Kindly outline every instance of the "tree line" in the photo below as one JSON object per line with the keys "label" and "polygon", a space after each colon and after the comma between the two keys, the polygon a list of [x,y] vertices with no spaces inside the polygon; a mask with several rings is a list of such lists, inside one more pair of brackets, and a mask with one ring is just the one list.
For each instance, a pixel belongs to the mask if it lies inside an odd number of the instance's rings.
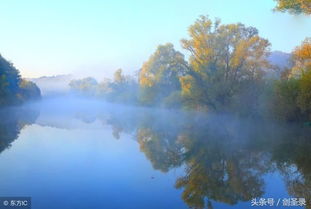
{"label": "tree line", "polygon": [[80,94],[104,98],[111,102],[136,104],[146,106],[158,106],[168,108],[179,108],[191,110],[222,112],[229,112],[247,116],[270,116],[287,121],[311,121],[311,39],[308,38],[292,52],[292,60],[288,69],[283,69],[280,78],[274,79],[265,75],[270,72],[280,70],[277,66],[271,65],[268,60],[270,52],[270,42],[260,36],[258,30],[253,27],[248,27],[240,23],[236,24],[222,24],[218,18],[214,22],[207,16],[201,16],[188,28],[189,38],[181,40],[182,48],[188,52],[189,56],[188,61],[183,54],[175,49],[171,43],[158,46],[156,50],[142,66],[137,76],[124,75],[121,68],[116,71],[112,80],[108,79],[98,83],[94,78],[86,78],[69,82],[72,90]]}

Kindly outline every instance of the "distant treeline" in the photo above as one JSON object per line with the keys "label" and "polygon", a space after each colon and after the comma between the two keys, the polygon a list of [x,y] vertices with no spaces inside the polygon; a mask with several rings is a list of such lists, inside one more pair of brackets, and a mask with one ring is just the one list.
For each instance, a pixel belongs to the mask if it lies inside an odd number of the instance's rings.
{"label": "distant treeline", "polygon": [[182,47],[190,53],[189,61],[186,60],[183,54],[175,50],[172,44],[160,45],[157,49],[143,65],[139,72],[138,77],[125,76],[120,69],[115,72],[113,80],[107,79],[99,83],[94,78],[88,78],[71,81],[70,86],[75,91],[82,94],[104,98],[112,102],[137,104],[147,106],[159,106],[169,108],[180,108],[221,112],[231,112],[246,116],[269,116],[287,121],[311,121],[311,39],[307,39],[292,52],[292,65],[287,69],[283,69],[280,78],[268,78],[265,74],[272,71],[281,70],[270,64],[267,59],[270,52],[270,45],[269,41],[259,36],[257,29],[252,27],[247,27],[242,24],[221,24],[220,20],[212,21],[207,16],[202,16],[188,29],[190,38],[181,41]]}
{"label": "distant treeline", "polygon": [[8,61],[0,55],[0,107],[2,106],[13,105],[21,104],[27,101],[36,99],[40,98],[40,89],[33,82],[27,81],[21,78],[21,77],[18,70],[13,66],[13,64]]}
{"label": "distant treeline", "polygon": [[113,80],[107,79],[99,83],[94,78],[88,78],[70,81],[70,86],[76,93],[104,98],[112,102],[137,104],[147,106],[159,106],[167,108],[180,108],[204,111],[229,112],[244,116],[267,116],[287,121],[311,121],[311,39],[307,39],[292,52],[292,63],[288,69],[283,69],[280,78],[273,78],[266,76],[267,72],[281,70],[269,63],[268,58],[270,51],[270,45],[269,41],[259,36],[257,28],[247,27],[242,24],[223,24],[218,19],[213,22],[206,16],[201,16],[188,30],[190,38],[181,40],[182,47],[190,54],[188,61],[183,54],[175,50],[172,44],[159,45],[157,49],[143,65],[139,71],[138,77],[125,76],[120,68],[115,72]]}

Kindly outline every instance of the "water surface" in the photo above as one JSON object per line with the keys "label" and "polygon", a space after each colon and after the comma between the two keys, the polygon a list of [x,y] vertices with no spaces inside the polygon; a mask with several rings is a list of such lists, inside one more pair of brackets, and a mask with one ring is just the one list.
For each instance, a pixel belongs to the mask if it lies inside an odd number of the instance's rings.
{"label": "water surface", "polygon": [[[282,125],[266,121],[237,118],[233,116],[196,113],[187,113],[157,109],[132,107],[78,99],[46,99],[40,103],[17,108],[10,108],[0,111],[0,196],[31,196],[33,209],[70,209],[103,209],[154,208],[158,209],[199,208],[253,208],[250,201],[255,198],[304,198],[309,202],[311,198],[311,128],[298,125]],[[281,208],[274,205],[259,208]]]}

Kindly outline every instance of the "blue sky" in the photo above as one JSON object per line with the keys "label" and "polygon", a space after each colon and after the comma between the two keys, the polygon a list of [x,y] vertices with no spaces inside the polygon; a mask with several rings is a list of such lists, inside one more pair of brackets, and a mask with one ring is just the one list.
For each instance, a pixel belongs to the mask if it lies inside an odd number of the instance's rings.
{"label": "blue sky", "polygon": [[147,60],[151,53],[156,49],[157,45],[169,42],[173,43],[177,49],[185,53],[180,46],[180,39],[187,38],[187,29],[199,15],[208,15],[212,18],[219,17],[223,23],[233,23],[240,22],[258,28],[261,36],[268,39],[272,44],[272,50],[278,50],[289,52],[303,41],[305,37],[311,37],[311,17],[301,16],[294,16],[287,14],[272,12],[275,2],[271,0],[146,0],[48,0],[0,0],[0,52],[3,56],[12,61],[24,77],[36,77],[44,75],[52,75],[73,73],[82,76],[91,75],[100,79],[107,76],[111,76],[112,72],[118,68],[123,68],[125,72],[133,73],[139,69],[143,62]]}

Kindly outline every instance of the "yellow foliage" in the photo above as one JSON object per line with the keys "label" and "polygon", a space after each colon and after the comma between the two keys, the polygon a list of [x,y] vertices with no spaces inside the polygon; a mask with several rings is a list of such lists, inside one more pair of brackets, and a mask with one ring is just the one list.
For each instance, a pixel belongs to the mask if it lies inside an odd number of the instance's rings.
{"label": "yellow foliage", "polygon": [[155,78],[154,74],[149,71],[152,60],[151,58],[150,60],[144,63],[141,70],[139,74],[139,84],[143,87],[151,87],[153,86],[155,82]]}
{"label": "yellow foliage", "polygon": [[180,77],[180,81],[181,85],[182,93],[183,96],[191,94],[191,91],[193,87],[193,84],[195,81],[193,77],[189,75],[185,75],[187,76]]}
{"label": "yellow foliage", "polygon": [[299,14],[304,13],[302,14],[310,15],[311,13],[311,0],[275,0],[277,1],[277,5],[275,9],[278,11],[282,11],[283,12],[288,11],[291,13],[295,14]]}
{"label": "yellow foliage", "polygon": [[304,74],[311,69],[311,38],[308,38],[304,40],[302,44],[295,49],[292,54],[293,54],[294,67],[293,67],[291,72],[290,77],[299,77]]}
{"label": "yellow foliage", "polygon": [[262,74],[264,68],[268,68],[269,65],[266,59],[267,55],[268,55],[270,43],[265,39],[259,37],[257,29],[251,27],[247,27],[242,24],[237,24],[221,25],[220,20],[216,20],[214,23],[206,16],[201,16],[194,24],[189,27],[189,33],[190,39],[181,41],[183,47],[191,53],[190,63],[194,71],[198,72],[203,76],[217,70],[219,72],[223,72],[223,79],[228,80],[253,79]]}

